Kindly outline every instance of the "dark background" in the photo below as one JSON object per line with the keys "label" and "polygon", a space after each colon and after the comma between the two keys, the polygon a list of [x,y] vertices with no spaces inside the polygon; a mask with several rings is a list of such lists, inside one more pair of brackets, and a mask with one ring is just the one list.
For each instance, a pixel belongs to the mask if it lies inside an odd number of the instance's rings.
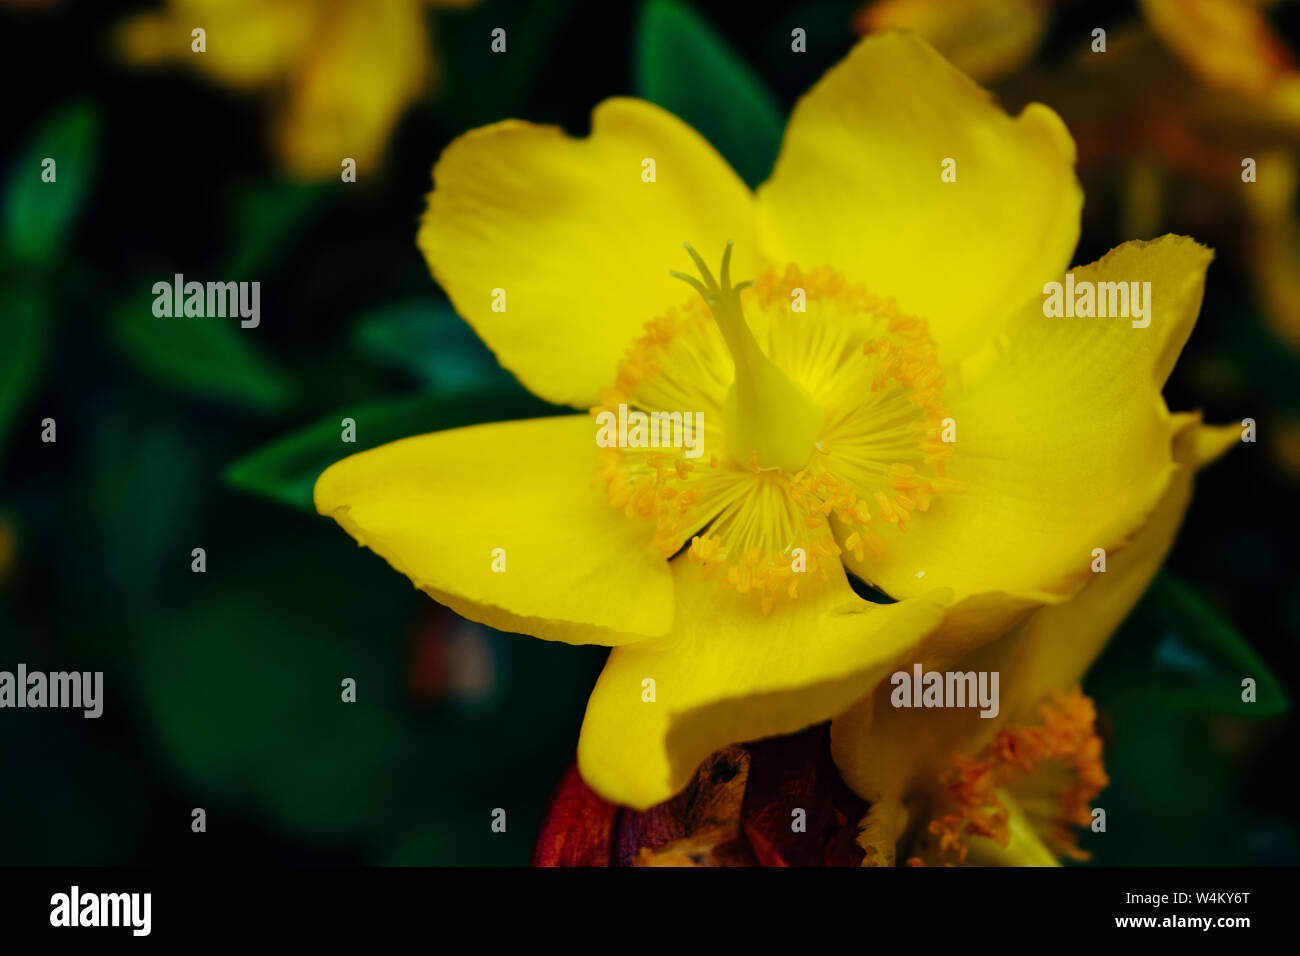
{"label": "dark background", "polygon": [[[61,143],[60,183],[85,182],[79,203],[38,255],[11,226],[0,271],[0,669],[104,670],[104,717],[52,710],[0,711],[0,864],[77,864],[243,861],[374,864],[526,864],[548,791],[572,755],[586,698],[606,652],[499,634],[456,619],[306,506],[313,478],[339,452],[338,420],[356,417],[363,447],[424,430],[540,412],[449,308],[413,242],[434,159],[455,135],[510,115],[586,132],[591,107],[610,94],[648,94],[695,123],[754,183],[775,155],[771,131],[736,129],[730,106],[740,84],[779,116],[854,44],[854,3],[695,4],[684,43],[651,43],[639,3],[487,1],[466,12],[430,12],[443,83],[403,115],[381,173],[349,185],[287,183],[269,154],[266,105],[180,67],[128,69],[112,53],[110,31],[143,3],[67,2],[21,10],[0,3],[0,49],[6,107],[0,199],[12,206],[35,179],[51,138]],[[1172,409],[1202,408],[1211,423],[1256,418],[1260,436],[1205,472],[1168,568],[1089,679],[1108,737],[1107,835],[1084,839],[1100,864],[1293,864],[1300,855],[1300,818],[1288,780],[1297,742],[1284,697],[1294,697],[1299,663],[1295,495],[1300,477],[1300,350],[1263,306],[1250,260],[1252,223],[1230,199],[1235,173],[1207,186],[1158,153],[1145,156],[1168,195],[1158,230],[1188,231],[1219,249],[1199,324],[1166,392]],[[1110,86],[1077,76],[1071,62],[1093,27],[1142,30],[1132,3],[1061,4],[1034,60],[997,86],[1008,109],[1040,97],[1103,146],[1123,146],[1170,84],[1198,103],[1173,61],[1145,60]],[[153,320],[151,285],[176,273],[262,282],[261,327]],[[1126,238],[1123,206],[1134,150],[1100,148],[1081,170],[1088,202],[1077,262],[1089,262]],[[1293,150],[1295,134],[1249,127],[1234,134]],[[1294,50],[1300,17],[1284,4],[1273,20]],[[495,25],[508,28],[510,54],[492,58],[486,37]],[[1242,675],[1260,680],[1260,704],[1236,702]],[[790,29],[808,30],[808,53],[790,55]],[[358,703],[340,703],[342,678],[357,679]],[[42,418],[57,419],[58,443],[40,442]],[[508,809],[507,833],[490,832],[494,807]],[[193,547],[206,548],[207,573],[190,572]],[[190,832],[194,807],[207,810],[207,833]]]}

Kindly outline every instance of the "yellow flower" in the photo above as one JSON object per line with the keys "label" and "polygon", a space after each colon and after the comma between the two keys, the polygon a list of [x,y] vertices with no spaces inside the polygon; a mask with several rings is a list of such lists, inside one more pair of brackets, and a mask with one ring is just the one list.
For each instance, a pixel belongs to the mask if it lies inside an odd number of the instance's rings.
{"label": "yellow flower", "polygon": [[[901,34],[865,39],[796,105],[771,180],[752,194],[703,139],[673,116],[645,102],[615,98],[596,107],[590,137],[574,140],[558,129],[509,120],[460,137],[440,157],[419,243],[439,284],[504,365],[540,397],[597,413],[477,426],[407,439],[339,461],[317,479],[315,505],[437,600],[475,621],[541,638],[614,647],[589,702],[577,753],[583,778],[606,799],[644,809],[673,795],[707,755],[731,743],[797,730],[846,711],[903,660],[952,661],[1004,633],[1035,607],[1064,608],[1088,581],[1096,547],[1117,559],[1185,470],[1173,460],[1174,436],[1200,428],[1169,413],[1159,392],[1197,316],[1209,251],[1185,237],[1130,243],[1073,272],[1076,281],[1151,282],[1149,327],[1118,318],[1045,318],[1044,283],[1062,278],[1077,242],[1081,202],[1070,135],[1052,110],[1033,104],[1013,119],[924,42]],[[640,412],[703,413],[703,447],[599,448],[597,438],[618,405]],[[681,243],[728,257],[717,277],[698,260],[707,305],[667,274],[686,263]],[[856,595],[850,573],[897,599],[878,605]]]}
{"label": "yellow flower", "polygon": [[[1275,0],[1139,0],[1139,11],[1145,24],[1207,88],[1229,91],[1246,102],[1251,112],[1271,113],[1273,119],[1294,125],[1300,117],[1300,76],[1290,55],[1273,29],[1265,11]],[[1063,0],[972,0],[958,5],[945,0],[871,0],[856,15],[856,25],[862,33],[893,29],[913,30],[924,37],[972,77],[990,83],[1026,65],[1046,33],[1052,9],[1066,6]],[[1096,38],[1089,29],[1081,39],[1091,48]]]}
{"label": "yellow flower", "polygon": [[[269,96],[276,112],[274,146],[281,163],[291,176],[307,180],[339,176],[343,158],[353,158],[361,169],[373,167],[381,157],[391,131],[406,107],[429,86],[434,67],[425,6],[468,6],[475,0],[170,0],[165,12],[140,14],[124,24],[118,39],[124,56],[131,63],[186,62],[218,82],[242,91],[261,91]],[[194,52],[192,30],[203,29],[205,52]]]}
{"label": "yellow flower", "polygon": [[1113,633],[1148,587],[1171,547],[1191,497],[1193,473],[1241,439],[1237,426],[1203,427],[1198,414],[1173,415],[1175,476],[1153,513],[1124,549],[1069,602],[1039,609],[1006,635],[980,648],[952,666],[952,670],[998,672],[1001,691],[998,714],[989,720],[970,708],[900,709],[891,705],[887,686],[832,721],[832,745],[835,762],[851,787],[872,804],[859,841],[867,853],[864,865],[892,865],[897,862],[1053,865],[1060,857],[1082,858],[1068,831],[1093,822],[1087,804],[1107,784],[1091,701],[1074,689]]}

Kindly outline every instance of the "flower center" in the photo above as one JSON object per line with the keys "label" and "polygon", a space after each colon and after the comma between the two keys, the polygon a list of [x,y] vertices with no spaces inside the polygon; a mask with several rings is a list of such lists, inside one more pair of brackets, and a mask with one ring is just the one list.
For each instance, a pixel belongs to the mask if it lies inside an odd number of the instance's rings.
{"label": "flower center", "polygon": [[699,270],[704,282],[679,272],[669,273],[698,289],[720,330],[734,366],[734,379],[724,399],[724,427],[731,460],[736,463],[756,462],[758,468],[776,468],[796,472],[807,464],[824,421],[823,411],[803,389],[793,383],[761,350],[745,320],[739,292],[753,285],[751,280],[732,287],[729,272],[733,243],[728,242],[723,256],[719,285],[701,257],[689,244],[684,245]]}
{"label": "flower center", "polygon": [[[611,503],[633,518],[655,521],[655,541],[666,557],[688,545],[687,558],[699,564],[702,575],[742,594],[755,594],[768,614],[779,597],[797,598],[802,582],[827,580],[826,567],[848,550],[860,561],[885,555],[888,536],[903,531],[915,512],[926,512],[937,494],[962,490],[943,470],[953,446],[944,441],[943,376],[924,320],[902,314],[892,301],[876,298],[830,269],[765,271],[752,282],[730,283],[730,243],[717,279],[688,245],[702,278],[676,274],[701,294],[647,323],[644,335],[626,354],[592,414],[608,424],[636,415],[651,419],[651,441],[627,441],[602,449],[597,476]],[[694,426],[687,441],[676,441],[678,421]]]}

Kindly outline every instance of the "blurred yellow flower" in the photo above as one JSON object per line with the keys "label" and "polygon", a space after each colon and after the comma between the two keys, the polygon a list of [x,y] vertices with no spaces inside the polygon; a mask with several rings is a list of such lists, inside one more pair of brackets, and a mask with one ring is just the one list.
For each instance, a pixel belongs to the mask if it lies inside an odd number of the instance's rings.
{"label": "blurred yellow flower", "polygon": [[[1001,92],[1013,101],[1047,100],[1065,117],[1080,145],[1080,172],[1090,190],[1119,190],[1123,214],[1116,223],[1120,236],[1148,237],[1167,229],[1194,232],[1224,250],[1253,275],[1275,334],[1300,350],[1300,224],[1295,215],[1297,155],[1300,150],[1300,68],[1266,15],[1273,0],[1140,0],[1140,23],[1111,29],[1104,54],[1093,51],[1090,31],[1077,37],[1075,56],[1065,69],[1034,71],[1027,66],[1060,0],[975,0],[969,4],[938,0],[876,0],[861,9],[856,23],[863,32],[894,28],[913,29],[980,80],[1001,83]],[[1249,157],[1257,166],[1250,182],[1243,182],[1243,162]]]}
{"label": "blurred yellow flower", "polygon": [[[590,699],[577,753],[583,778],[606,799],[644,809],[676,793],[706,756],[729,744],[797,730],[852,709],[904,660],[942,667],[1051,612],[1074,628],[1097,578],[1089,569],[1099,547],[1118,565],[1156,515],[1174,506],[1198,459],[1175,460],[1175,445],[1202,441],[1200,419],[1169,414],[1160,391],[1197,317],[1210,251],[1182,236],[1126,244],[1072,274],[1077,283],[1151,282],[1144,325],[1117,318],[1047,318],[1044,284],[1064,278],[1078,237],[1081,201],[1070,134],[1052,110],[1034,103],[1013,120],[922,40],[891,33],[864,40],[795,106],[771,180],[752,194],[700,135],[659,107],[621,98],[597,106],[590,137],[576,141],[557,129],[511,120],[465,134],[441,155],[419,241],[437,281],[506,367],[539,396],[596,413],[470,427],[406,439],[339,461],[317,479],[315,505],[436,599],[472,620],[541,638],[614,647]],[[703,454],[686,447],[600,447],[601,431],[635,413],[703,414]],[[699,297],[685,295],[666,273],[683,263],[682,240],[724,257],[718,275],[697,255]],[[865,792],[881,782],[862,770],[866,743],[840,751],[850,783]],[[850,573],[898,600],[878,605],[856,595]],[[837,721],[841,740],[856,742],[848,718]]]}
{"label": "blurred yellow flower", "polygon": [[1033,54],[1046,31],[1049,9],[1054,0],[967,0],[958,4],[948,0],[876,0],[859,10],[856,20],[857,31],[864,34],[903,29],[914,31],[931,43],[956,66],[979,82],[989,83],[1022,66]]}
{"label": "blurred yellow flower", "polygon": [[[164,12],[139,14],[123,24],[117,39],[126,61],[136,64],[184,62],[222,84],[243,91],[265,93],[274,109],[273,146],[283,167],[293,177],[310,180],[339,176],[343,158],[353,158],[362,170],[379,162],[393,127],[408,105],[431,86],[435,71],[425,6],[466,7],[476,0],[170,0]],[[203,30],[203,52],[195,52],[193,30]]]}

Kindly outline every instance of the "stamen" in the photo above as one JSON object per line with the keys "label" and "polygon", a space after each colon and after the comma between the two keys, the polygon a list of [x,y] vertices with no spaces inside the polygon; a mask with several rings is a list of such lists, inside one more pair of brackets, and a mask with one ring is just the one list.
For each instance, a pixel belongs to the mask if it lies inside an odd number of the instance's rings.
{"label": "stamen", "polygon": [[[943,475],[953,446],[942,442],[944,382],[924,320],[902,314],[891,301],[875,298],[829,269],[765,271],[752,283],[732,284],[729,242],[716,277],[693,248],[686,246],[700,277],[673,272],[699,295],[647,323],[644,334],[619,364],[614,384],[592,412],[616,411],[621,404],[644,412],[703,412],[703,456],[688,458],[681,448],[608,448],[601,451],[596,475],[612,503],[631,518],[655,521],[654,541],[666,558],[686,548],[685,558],[699,565],[701,575],[739,593],[753,595],[766,614],[824,580],[833,562],[879,560],[887,555],[887,537],[922,519],[940,494],[961,492],[961,484]],[[802,290],[809,314],[791,309],[793,289]]]}
{"label": "stamen", "polygon": [[1055,696],[1039,709],[1042,724],[1008,726],[975,758],[953,755],[954,768],[944,776],[947,805],[954,808],[929,822],[928,833],[938,838],[937,856],[954,855],[959,863],[967,859],[969,837],[986,837],[1005,849],[1011,841],[1013,817],[1020,813],[1054,854],[1080,860],[1088,855],[1079,849],[1069,828],[1087,825],[1091,822],[1090,803],[1109,782],[1101,760],[1101,741],[1095,731],[1096,712],[1092,702],[1077,689]]}

